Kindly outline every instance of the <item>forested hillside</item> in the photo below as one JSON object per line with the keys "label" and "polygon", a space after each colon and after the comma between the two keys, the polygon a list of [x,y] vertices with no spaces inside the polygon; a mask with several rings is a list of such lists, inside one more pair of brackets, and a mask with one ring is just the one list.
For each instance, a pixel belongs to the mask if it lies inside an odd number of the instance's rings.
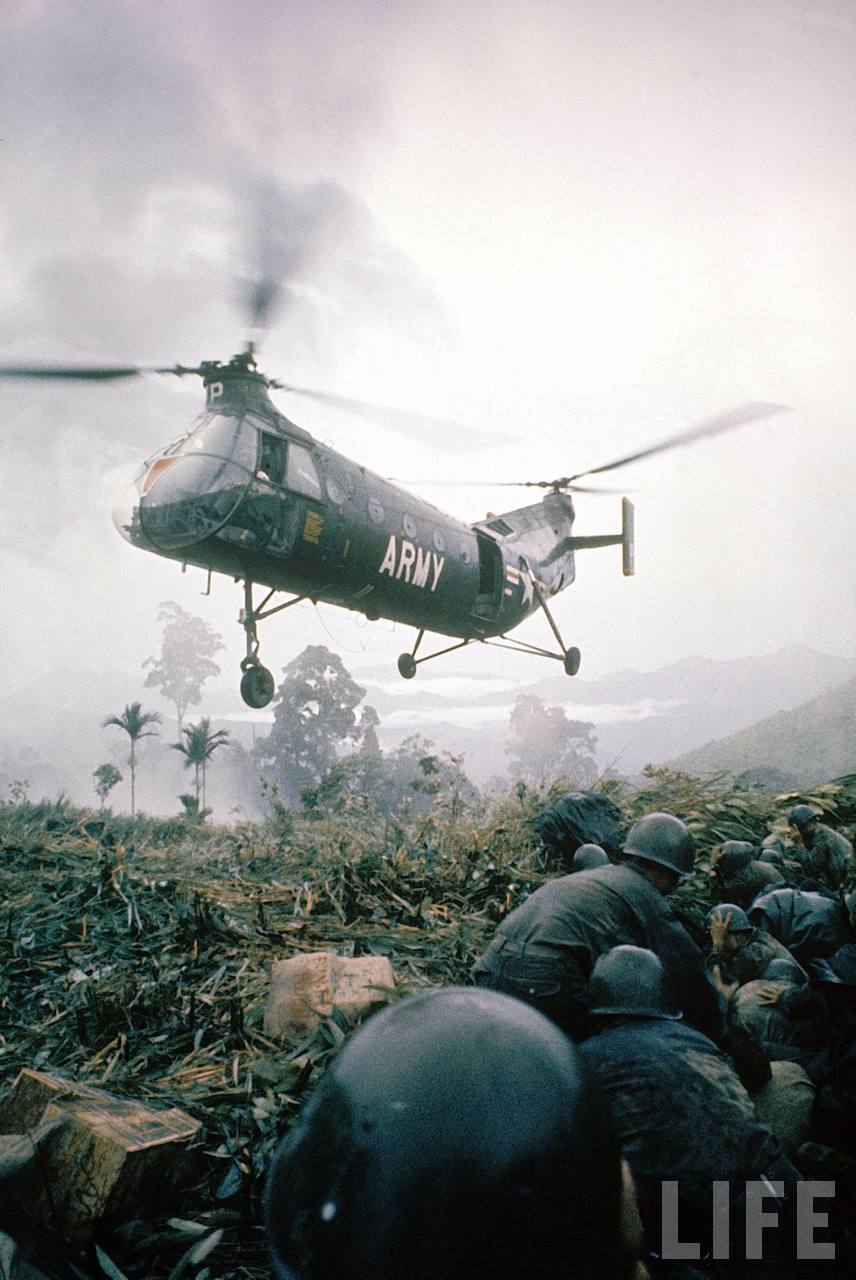
{"label": "forested hillside", "polygon": [[771,769],[776,771],[788,785],[803,786],[856,770],[856,677],[790,710],[780,712],[744,730],[683,755],[672,763],[678,769],[700,775],[726,770],[737,775],[749,770]]}

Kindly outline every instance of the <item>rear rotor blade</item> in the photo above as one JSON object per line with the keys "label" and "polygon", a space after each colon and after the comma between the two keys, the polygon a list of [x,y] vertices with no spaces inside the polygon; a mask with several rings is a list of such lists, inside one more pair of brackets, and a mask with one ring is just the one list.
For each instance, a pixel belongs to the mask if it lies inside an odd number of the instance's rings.
{"label": "rear rotor blade", "polygon": [[495,432],[490,433],[446,420],[327,392],[304,388],[272,380],[271,387],[336,407],[346,412],[369,419],[389,429],[410,434],[431,434],[435,439],[438,432],[443,434],[445,447],[454,452],[482,448],[492,444],[502,444],[507,438]]}
{"label": "rear rotor blade", "polygon": [[763,402],[751,402],[706,420],[694,427],[665,439],[643,449],[610,462],[558,480],[556,484],[562,487],[571,485],[579,478],[603,473],[647,457],[676,448],[700,439],[713,436],[789,410],[789,406]]}
{"label": "rear rotor blade", "polygon": [[480,480],[467,481],[458,479],[442,480],[409,479],[388,477],[391,482],[411,486],[481,488],[515,487],[532,487],[546,489],[561,489],[588,494],[605,496],[628,493],[626,488],[596,487],[551,481],[502,481]]}

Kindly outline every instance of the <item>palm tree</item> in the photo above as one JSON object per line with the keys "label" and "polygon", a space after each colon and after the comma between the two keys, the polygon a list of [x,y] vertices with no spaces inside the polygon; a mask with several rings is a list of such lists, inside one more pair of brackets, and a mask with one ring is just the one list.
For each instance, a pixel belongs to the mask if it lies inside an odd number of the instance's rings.
{"label": "palm tree", "polygon": [[221,746],[229,744],[229,734],[227,730],[211,731],[210,717],[202,717],[198,723],[184,726],[181,731],[184,741],[173,744],[173,748],[184,754],[186,767],[195,767],[195,791],[198,806],[200,802],[200,779],[201,781],[201,811],[205,810],[206,794],[206,766],[214,751]]}
{"label": "palm tree", "polygon": [[118,726],[128,734],[130,741],[131,799],[131,817],[133,822],[135,816],[135,792],[136,742],[144,737],[156,735],[157,731],[147,726],[161,723],[162,718],[160,712],[143,712],[139,701],[126,705],[121,715],[105,717],[101,727]]}

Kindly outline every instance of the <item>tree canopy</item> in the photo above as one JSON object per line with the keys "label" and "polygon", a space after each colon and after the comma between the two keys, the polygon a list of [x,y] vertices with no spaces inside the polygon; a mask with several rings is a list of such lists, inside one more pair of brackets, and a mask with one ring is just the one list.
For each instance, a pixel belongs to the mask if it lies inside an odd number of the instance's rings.
{"label": "tree canopy", "polygon": [[596,742],[593,723],[569,719],[563,707],[545,707],[541,698],[527,694],[517,696],[510,718],[510,740],[506,749],[510,757],[509,770],[514,776],[535,781],[563,778],[577,788],[584,789],[591,786],[597,778],[597,768],[594,756]]}
{"label": "tree canopy", "polygon": [[304,789],[318,786],[346,746],[356,749],[366,740],[376,748],[375,728],[379,718],[372,707],[364,707],[359,715],[357,710],[366,690],[355,682],[339,657],[322,645],[306,647],[286,668],[276,696],[273,731],[257,748],[260,759],[271,767],[272,777],[284,801],[297,801]]}
{"label": "tree canopy", "polygon": [[141,666],[150,668],[145,680],[145,687],[159,689],[165,698],[175,706],[179,729],[183,727],[184,716],[189,707],[200,704],[203,683],[211,677],[219,674],[221,668],[212,658],[224,645],[221,637],[202,619],[190,614],[175,602],[167,601],[160,606],[158,620],[164,623],[160,657],[148,657]]}

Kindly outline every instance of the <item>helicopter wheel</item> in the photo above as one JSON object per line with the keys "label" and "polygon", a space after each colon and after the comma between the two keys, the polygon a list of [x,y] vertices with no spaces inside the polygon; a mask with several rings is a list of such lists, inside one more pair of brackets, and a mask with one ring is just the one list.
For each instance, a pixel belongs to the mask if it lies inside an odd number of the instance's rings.
{"label": "helicopter wheel", "polygon": [[274,696],[275,688],[275,683],[272,673],[262,665],[257,663],[248,667],[245,671],[240,684],[241,695],[245,703],[252,708],[260,709],[268,705]]}
{"label": "helicopter wheel", "polygon": [[402,653],[398,658],[397,663],[399,674],[405,679],[411,679],[416,675],[417,665],[415,658],[409,653]]}
{"label": "helicopter wheel", "polygon": [[563,659],[563,664],[566,675],[571,676],[575,676],[578,672],[581,660],[581,654],[579,648],[574,646],[565,651]]}

